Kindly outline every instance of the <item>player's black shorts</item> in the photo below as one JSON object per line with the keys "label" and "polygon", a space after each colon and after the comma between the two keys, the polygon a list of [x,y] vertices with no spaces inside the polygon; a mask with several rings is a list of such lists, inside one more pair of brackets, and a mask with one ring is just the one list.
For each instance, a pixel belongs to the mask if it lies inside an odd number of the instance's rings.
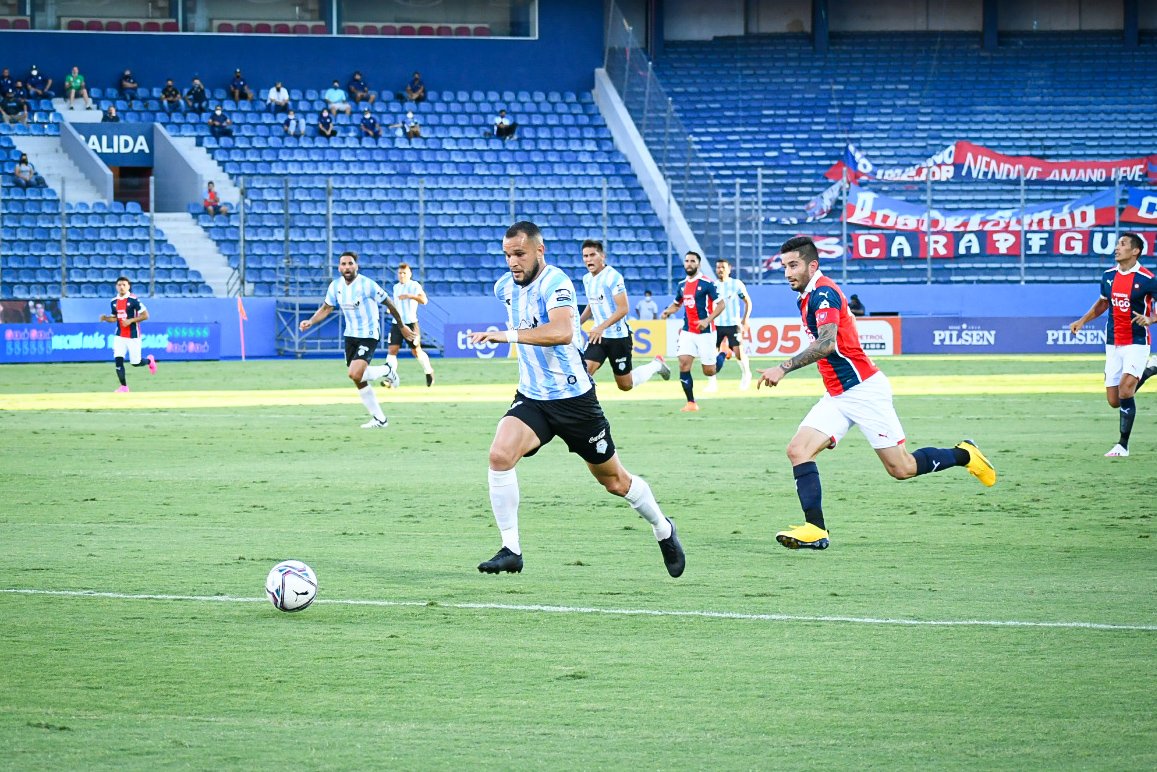
{"label": "player's black shorts", "polygon": [[347,366],[355,359],[365,360],[367,363],[371,361],[378,345],[378,340],[373,338],[360,338],[347,336],[345,339],[345,348],[346,362]]}
{"label": "player's black shorts", "polygon": [[[515,417],[531,428],[544,446],[557,436],[562,438],[571,452],[575,453],[589,463],[600,464],[610,459],[616,452],[608,421],[593,389],[578,397],[553,400],[533,400],[516,391],[515,399],[505,415]],[[526,455],[531,456],[537,452],[537,448]]]}
{"label": "player's black shorts", "polygon": [[401,332],[399,323],[395,321],[391,325],[389,336],[389,346],[395,346],[408,345],[413,348],[420,344],[420,332],[418,322],[405,325],[418,336],[414,342],[406,341]]}
{"label": "player's black shorts", "polygon": [[583,356],[584,360],[601,364],[608,359],[610,359],[615,376],[629,374],[632,370],[633,335],[629,334],[622,338],[609,338],[604,336],[599,343],[593,343],[588,346]]}
{"label": "player's black shorts", "polygon": [[729,347],[735,350],[741,348],[741,343],[739,331],[740,329],[737,324],[732,326],[716,326],[717,337],[716,344],[717,348],[726,339]]}

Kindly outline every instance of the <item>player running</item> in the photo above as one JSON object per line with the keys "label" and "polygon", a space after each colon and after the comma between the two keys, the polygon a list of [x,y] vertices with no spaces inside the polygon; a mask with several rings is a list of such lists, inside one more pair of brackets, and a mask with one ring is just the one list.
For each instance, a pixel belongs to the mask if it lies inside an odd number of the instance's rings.
{"label": "player running", "polygon": [[[358,257],[355,252],[347,251],[341,254],[338,268],[342,278],[333,280],[328,288],[323,302],[311,318],[300,323],[299,328],[304,332],[328,316],[335,307],[340,307],[344,321],[345,355],[349,377],[358,388],[360,398],[372,418],[360,428],[366,429],[386,428],[389,423],[379,404],[370,382],[388,376],[392,369],[391,365],[369,366],[381,338],[379,303],[384,304],[394,318],[400,318],[399,313],[384,289],[374,281],[358,274]],[[401,334],[407,340],[413,340],[416,334],[407,327],[403,327]]]}
{"label": "player running", "polygon": [[1154,311],[1154,303],[1157,298],[1157,279],[1152,271],[1140,265],[1139,259],[1144,243],[1140,236],[1130,232],[1119,237],[1114,254],[1116,265],[1104,273],[1100,285],[1100,296],[1083,316],[1070,324],[1073,335],[1087,323],[1111,308],[1106,324],[1106,353],[1105,378],[1106,398],[1111,407],[1119,409],[1119,440],[1104,457],[1128,457],[1130,435],[1136,416],[1135,394],[1142,384],[1157,371],[1157,367],[1146,367],[1151,344],[1149,327],[1157,321]]}
{"label": "player running", "polygon": [[99,317],[102,322],[113,322],[117,324],[117,332],[113,339],[114,363],[120,386],[116,389],[116,393],[126,393],[130,391],[126,381],[125,359],[126,353],[133,367],[147,366],[151,375],[157,372],[156,358],[151,354],[142,361],[141,341],[139,327],[140,323],[148,320],[149,316],[147,309],[136,296],[131,294],[131,282],[126,276],[119,276],[115,284],[117,296],[111,301],[111,314],[103,314]]}
{"label": "player running", "polygon": [[629,301],[622,275],[607,263],[602,241],[588,239],[582,243],[582,259],[589,273],[583,277],[587,304],[579,319],[581,324],[593,319],[595,323],[588,336],[588,345],[583,355],[588,373],[593,376],[606,360],[610,359],[616,384],[621,391],[629,391],[657,374],[669,381],[671,370],[660,355],[647,364],[633,369],[633,335],[625,319],[629,310]]}
{"label": "player running", "polygon": [[382,385],[397,388],[400,384],[397,356],[403,341],[401,326],[408,327],[415,335],[409,342],[412,353],[424,370],[427,388],[434,384],[434,372],[428,355],[421,347],[417,308],[428,303],[428,298],[421,284],[412,278],[412,271],[408,263],[400,263],[397,273],[398,280],[393,286],[393,302],[403,316],[393,318],[390,331],[388,354],[386,362],[392,369],[391,375],[384,380]]}
{"label": "player running", "polygon": [[820,475],[815,460],[821,451],[835,447],[852,425],[857,425],[893,478],[904,479],[963,465],[987,487],[996,484],[996,469],[971,440],[963,440],[952,448],[921,448],[910,454],[905,444],[905,435],[893,405],[891,383],[862,350],[853,316],[839,287],[820,271],[818,252],[811,238],[799,235],[785,242],[780,249],[786,281],[799,295],[798,301],[804,326],[812,342],[804,351],[771,368],[760,371],[759,385],[776,386],[788,373],[817,362],[827,392],[806,416],[786,448],[806,523],[777,533],[776,539],[788,549],[825,549],[830,545],[822,508]]}
{"label": "player running", "polygon": [[[744,283],[736,278],[731,278],[731,266],[728,260],[718,259],[715,264],[718,281],[719,293],[724,302],[724,309],[717,318],[716,337],[716,346],[719,351],[716,356],[716,373],[720,373],[727,358],[733,355],[741,369],[740,390],[746,390],[750,387],[751,379],[750,365],[743,351],[743,336],[747,329],[752,309],[752,303]],[[706,392],[711,393],[717,391],[716,376],[709,376]]]}
{"label": "player running", "polygon": [[612,494],[623,498],[651,525],[669,575],[676,578],[684,572],[685,556],[672,521],[663,514],[647,482],[625,470],[618,456],[609,425],[595,394],[594,382],[585,369],[579,345],[582,336],[573,284],[563,271],[545,262],[545,249],[540,229],[533,222],[521,221],[511,226],[504,235],[503,248],[510,271],[495,283],[494,294],[506,307],[509,330],[470,333],[474,344],[508,342],[518,349],[519,383],[512,404],[500,422],[490,448],[488,479],[491,506],[502,538],[502,547],[494,556],[477,567],[483,573],[521,572],[524,564],[517,523],[520,494],[515,468],[522,458],[533,455],[556,436],[585,461],[592,475]]}
{"label": "player running", "polygon": [[687,276],[673,302],[661,314],[661,319],[666,319],[680,307],[684,307],[684,323],[679,335],[677,348],[680,370],[680,379],[687,401],[681,412],[697,412],[699,408],[694,397],[691,369],[694,359],[700,359],[703,375],[714,376],[716,372],[715,356],[717,348],[714,323],[726,305],[719,294],[716,282],[700,272],[702,256],[691,250],[684,257],[684,267]]}

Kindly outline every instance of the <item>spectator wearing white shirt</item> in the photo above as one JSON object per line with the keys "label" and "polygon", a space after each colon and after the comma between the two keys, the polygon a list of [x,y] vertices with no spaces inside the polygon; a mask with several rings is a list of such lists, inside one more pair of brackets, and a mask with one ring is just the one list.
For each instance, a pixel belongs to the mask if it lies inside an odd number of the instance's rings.
{"label": "spectator wearing white shirt", "polygon": [[644,290],[644,296],[636,306],[636,316],[639,321],[647,321],[654,320],[658,318],[659,309],[653,298],[650,290]]}
{"label": "spectator wearing white shirt", "polygon": [[290,96],[288,90],[284,87],[282,82],[278,81],[269,91],[266,102],[271,112],[275,114],[288,112]]}
{"label": "spectator wearing white shirt", "polygon": [[306,122],[304,118],[297,116],[294,110],[291,107],[288,111],[286,120],[282,124],[286,135],[298,137],[303,136],[306,130]]}
{"label": "spectator wearing white shirt", "polygon": [[495,118],[493,128],[495,137],[505,140],[513,137],[517,129],[517,124],[508,117],[504,109],[500,109],[498,114]]}
{"label": "spectator wearing white shirt", "polygon": [[332,87],[324,92],[323,97],[327,103],[331,114],[335,114],[340,111],[349,116],[352,112],[352,106],[349,101],[345,90],[341,88],[339,81],[335,79],[332,83]]}

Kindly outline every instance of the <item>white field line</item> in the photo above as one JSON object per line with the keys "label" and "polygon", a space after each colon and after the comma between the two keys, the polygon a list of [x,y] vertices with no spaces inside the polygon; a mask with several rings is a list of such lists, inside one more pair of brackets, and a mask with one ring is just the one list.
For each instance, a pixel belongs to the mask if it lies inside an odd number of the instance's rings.
{"label": "white field line", "polygon": [[[786,622],[945,627],[1051,628],[1157,632],[1157,625],[1114,624],[1074,621],[964,620],[928,620],[820,615],[816,616],[748,613],[700,610],[624,609],[526,604],[474,603],[446,603],[434,601],[410,601],[335,599],[318,599],[317,604],[383,607],[427,607],[469,610],[485,610],[566,614],[589,614],[621,616],[683,617],[748,621]],[[0,588],[0,594],[34,596],[81,597],[122,600],[246,603],[267,603],[265,597],[199,596],[148,594],[131,594],[107,592]]]}

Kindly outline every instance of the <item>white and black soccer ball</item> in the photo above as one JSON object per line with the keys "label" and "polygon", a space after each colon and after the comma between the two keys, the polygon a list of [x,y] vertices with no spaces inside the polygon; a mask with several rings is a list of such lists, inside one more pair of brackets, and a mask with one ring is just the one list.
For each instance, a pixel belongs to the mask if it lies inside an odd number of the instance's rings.
{"label": "white and black soccer ball", "polygon": [[266,593],[273,606],[281,611],[292,612],[304,610],[315,600],[317,592],[317,578],[312,568],[298,560],[286,560],[273,567],[267,576],[265,587]]}

